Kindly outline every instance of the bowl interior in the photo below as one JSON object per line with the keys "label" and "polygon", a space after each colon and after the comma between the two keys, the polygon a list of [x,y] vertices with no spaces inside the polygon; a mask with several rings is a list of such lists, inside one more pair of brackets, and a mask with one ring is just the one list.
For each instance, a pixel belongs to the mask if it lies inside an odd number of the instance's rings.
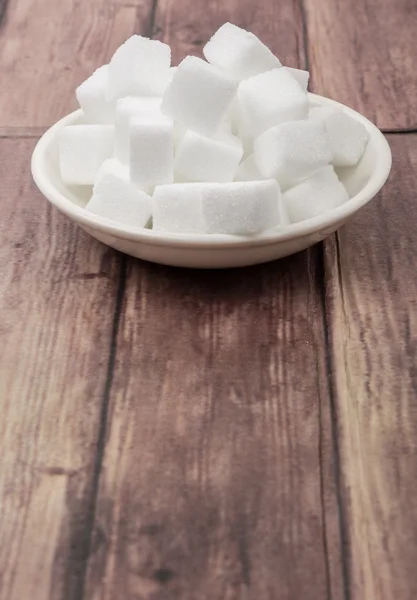
{"label": "bowl interior", "polygon": [[[92,186],[68,186],[61,181],[58,159],[58,132],[63,126],[81,123],[83,119],[82,111],[76,111],[55,124],[40,140],[34,152],[32,163],[32,172],[37,185],[48,199],[58,208],[83,225],[118,236],[126,238],[164,243],[168,240],[180,242],[203,243],[240,244],[244,242],[243,237],[212,234],[185,235],[181,234],[163,234],[149,230],[137,230],[103,219],[83,210],[92,193]],[[354,167],[337,169],[338,176],[345,185],[350,196],[350,200],[327,214],[282,228],[267,231],[256,237],[258,242],[292,238],[305,235],[343,222],[371,199],[382,186],[388,176],[391,165],[391,154],[387,143],[383,135],[373,124],[360,114],[334,101],[309,93],[311,107],[327,105],[335,106],[344,110],[351,116],[365,125],[370,133],[369,141],[364,154],[358,165]],[[254,238],[247,240],[249,244],[255,243]]]}

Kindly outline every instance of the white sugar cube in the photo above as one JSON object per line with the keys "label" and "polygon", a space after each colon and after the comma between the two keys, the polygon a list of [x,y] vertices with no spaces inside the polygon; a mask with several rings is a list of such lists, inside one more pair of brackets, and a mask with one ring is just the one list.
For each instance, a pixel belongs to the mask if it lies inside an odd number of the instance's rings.
{"label": "white sugar cube", "polygon": [[80,106],[83,111],[87,121],[92,124],[113,124],[115,119],[116,106],[116,102],[107,100],[106,96],[108,87],[108,65],[104,65],[98,69],[85,81],[76,89],[76,96]]}
{"label": "white sugar cube", "polygon": [[310,110],[309,119],[314,120],[322,121],[325,125],[333,153],[333,157],[332,164],[339,167],[344,166],[354,166],[358,163],[364,152],[368,141],[369,135],[368,131],[365,126],[351,117],[342,110],[339,110],[332,107],[315,107]]}
{"label": "white sugar cube", "polygon": [[254,141],[252,138],[242,137],[244,138],[241,138],[242,143],[244,152],[243,154],[243,158],[247,158],[254,153],[254,149],[253,145]]}
{"label": "white sugar cube", "polygon": [[173,182],[176,183],[193,183],[186,177],[180,174],[175,172],[175,169],[174,172],[174,178]]}
{"label": "white sugar cube", "polygon": [[175,171],[192,181],[223,182],[232,181],[239,163],[243,154],[243,149],[240,140],[230,134],[222,133],[214,138],[210,138],[204,137],[190,130],[187,130],[176,150],[175,165]]}
{"label": "white sugar cube", "polygon": [[134,227],[145,227],[149,221],[152,214],[152,199],[143,191],[135,187],[126,177],[126,167],[113,160],[107,162],[96,182],[91,200],[87,204],[86,209],[106,219]]}
{"label": "white sugar cube", "polygon": [[148,118],[133,118],[130,123],[130,175],[132,182],[142,187],[173,183],[174,136],[173,122],[165,117],[152,119]]}
{"label": "white sugar cube", "polygon": [[246,137],[255,137],[270,128],[283,122],[301,120],[308,117],[308,97],[306,92],[288,71],[283,68],[277,68],[260,74],[241,82],[238,89],[239,113],[239,134]]}
{"label": "white sugar cube", "polygon": [[306,91],[308,87],[308,84],[310,75],[308,71],[295,68],[287,67],[282,67],[289,72],[292,77],[296,79],[296,80],[302,88]]}
{"label": "white sugar cube", "polygon": [[179,148],[178,147],[185,134],[187,130],[184,126],[177,122],[174,122],[174,140],[175,148]]}
{"label": "white sugar cube", "polygon": [[241,111],[240,104],[236,96],[229,110],[226,118],[223,123],[222,130],[227,130],[234,135],[240,138],[242,143],[244,152],[243,156],[246,157],[253,153],[253,138],[245,132],[241,126],[241,119],[240,121]]}
{"label": "white sugar cube", "polygon": [[238,80],[246,79],[255,75],[274,68],[280,67],[281,63],[272,53],[267,46],[262,43],[255,35],[230,23],[225,23],[217,31],[203,49],[203,52],[208,62],[222,69],[232,78]]}
{"label": "white sugar cube", "polygon": [[162,101],[162,96],[163,96],[167,88],[171,82],[175,73],[177,69],[177,67],[170,67],[166,75],[163,79],[161,79],[159,83],[160,84],[155,87],[155,96],[160,96]]}
{"label": "white sugar cube", "polygon": [[236,172],[234,180],[237,181],[252,181],[265,179],[260,172],[256,164],[255,157],[253,153],[240,163]]}
{"label": "white sugar cube", "polygon": [[310,177],[297,185],[287,190],[283,195],[284,202],[289,216],[292,223],[294,223],[321,215],[337,207],[349,199],[348,193],[343,185],[339,180],[332,166],[328,166],[319,170]]}
{"label": "white sugar cube", "polygon": [[98,183],[103,177],[109,173],[113,174],[116,173],[121,178],[128,182],[130,179],[129,169],[128,166],[120,162],[116,158],[111,158],[104,161],[97,173],[94,183]]}
{"label": "white sugar cube", "polygon": [[115,153],[120,162],[129,163],[129,134],[130,122],[133,117],[154,118],[163,116],[160,109],[161,102],[161,98],[155,97],[128,97],[118,100],[116,109],[115,130],[116,139],[115,142]]}
{"label": "white sugar cube", "polygon": [[229,111],[225,118],[222,122],[220,126],[220,133],[224,133],[230,135],[235,135],[233,132],[233,127],[234,125],[232,121],[230,110]]}
{"label": "white sugar cube", "polygon": [[108,99],[114,99],[132,95],[158,95],[169,77],[169,72],[171,57],[170,47],[166,44],[156,40],[151,40],[142,36],[134,35],[125,42],[114,54],[109,64]]}
{"label": "white sugar cube", "polygon": [[278,210],[279,214],[279,222],[278,227],[285,227],[292,224],[291,223],[283,196],[285,195],[281,194],[279,202]]}
{"label": "white sugar cube", "polygon": [[180,63],[174,76],[164,95],[162,103],[162,112],[187,128],[209,137],[213,136],[219,131],[236,94],[237,83],[224,76],[217,68],[194,56],[188,56]]}
{"label": "white sugar cube", "polygon": [[90,185],[94,183],[98,171],[104,161],[113,155],[114,147],[114,127],[110,125],[71,125],[63,128],[60,133],[59,140],[59,160],[62,180],[67,184]]}
{"label": "white sugar cube", "polygon": [[227,124],[228,128],[230,125],[231,134],[238,135],[239,104],[238,99],[236,95],[226,115],[223,125]]}
{"label": "white sugar cube", "polygon": [[208,233],[222,233],[244,235],[251,235],[279,225],[279,215],[280,189],[275,179],[266,181],[259,181],[224,183],[208,185],[202,189],[202,202],[203,216]]}
{"label": "white sugar cube", "polygon": [[324,124],[319,121],[310,121],[306,120],[284,123],[268,130],[255,140],[254,144],[256,164],[263,176],[276,178],[280,184],[283,190],[308,177],[314,172],[330,163],[333,156]]}
{"label": "white sugar cube", "polygon": [[166,87],[171,83],[174,76],[178,68],[179,67],[170,67],[167,78],[166,85],[164,91],[165,93]]}
{"label": "white sugar cube", "polygon": [[153,229],[157,231],[165,231],[179,233],[201,233],[205,232],[205,227],[202,214],[202,207],[201,190],[203,186],[208,184],[188,183],[178,183],[176,184],[156,186],[153,197]]}
{"label": "white sugar cube", "polygon": [[321,120],[325,121],[326,117],[334,114],[340,112],[339,109],[335,108],[332,106],[312,106],[309,111],[309,115],[308,116],[309,120]]}

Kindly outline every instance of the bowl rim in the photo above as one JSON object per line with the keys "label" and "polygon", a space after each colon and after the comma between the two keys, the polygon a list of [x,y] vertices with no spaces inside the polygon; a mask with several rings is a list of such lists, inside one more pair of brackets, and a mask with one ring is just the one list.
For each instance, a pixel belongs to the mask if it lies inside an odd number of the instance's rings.
{"label": "bowl rim", "polygon": [[83,114],[80,109],[68,114],[49,128],[38,141],[32,154],[31,165],[32,176],[38,188],[51,204],[82,226],[108,234],[120,239],[156,245],[177,247],[226,248],[245,246],[256,246],[288,241],[318,233],[327,228],[336,228],[337,224],[347,219],[365,205],[375,196],[385,183],[391,170],[392,156],[388,142],[380,130],[364,116],[339,102],[309,92],[309,101],[315,105],[338,107],[355,119],[365,125],[370,135],[376,142],[377,158],[374,170],[370,179],[360,191],[345,203],[323,215],[280,228],[268,230],[256,236],[239,236],[228,234],[192,234],[161,232],[148,229],[140,229],[119,224],[96,215],[77,205],[57,189],[47,176],[44,163],[48,160],[48,150],[63,127],[78,122]]}

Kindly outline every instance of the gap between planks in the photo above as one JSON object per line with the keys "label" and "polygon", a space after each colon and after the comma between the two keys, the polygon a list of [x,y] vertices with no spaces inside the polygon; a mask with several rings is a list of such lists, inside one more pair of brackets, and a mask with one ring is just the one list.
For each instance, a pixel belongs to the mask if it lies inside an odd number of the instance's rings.
{"label": "gap between planks", "polygon": [[10,127],[6,127],[2,126],[4,127],[0,127],[0,139],[21,138],[40,138],[46,131],[48,127],[18,127],[14,126]]}
{"label": "gap between planks", "polygon": [[87,517],[88,529],[85,540],[85,554],[81,573],[78,579],[78,587],[75,597],[81,600],[85,597],[85,590],[88,561],[91,550],[92,542],[92,534],[95,521],[97,500],[101,470],[106,442],[108,411],[116,357],[117,351],[117,340],[125,290],[126,286],[126,276],[127,264],[126,257],[123,253],[121,260],[116,302],[111,333],[109,358],[101,408],[94,466],[92,488]]}
{"label": "gap between planks", "polygon": [[[332,447],[334,452],[335,458],[333,462],[333,475],[335,483],[336,497],[338,512],[339,535],[341,546],[341,560],[342,574],[343,596],[344,600],[351,600],[349,554],[348,539],[347,518],[346,511],[344,506],[342,488],[341,460],[339,448],[338,430],[337,423],[337,413],[335,397],[335,389],[332,366],[332,358],[326,298],[326,286],[325,279],[326,277],[324,240],[320,244],[320,248],[318,268],[319,269],[318,276],[320,283],[320,299],[322,307],[324,339],[324,346],[327,391],[329,396],[331,431]],[[334,235],[338,236],[337,231]]]}
{"label": "gap between planks", "polygon": [[[117,340],[126,286],[127,272],[127,255],[121,254],[119,281],[117,291],[117,296],[115,309],[113,319],[112,332],[110,342],[110,351],[105,386],[102,400],[98,434],[91,495],[88,511],[88,528],[85,539],[86,546],[85,557],[82,566],[82,571],[78,579],[78,589],[75,597],[83,600],[85,597],[87,578],[88,561],[91,550],[94,525],[95,521],[100,478],[106,443],[107,433],[108,415],[115,364],[117,352]],[[148,31],[143,34],[152,38],[155,21],[157,5],[158,0],[153,0],[150,12]]]}

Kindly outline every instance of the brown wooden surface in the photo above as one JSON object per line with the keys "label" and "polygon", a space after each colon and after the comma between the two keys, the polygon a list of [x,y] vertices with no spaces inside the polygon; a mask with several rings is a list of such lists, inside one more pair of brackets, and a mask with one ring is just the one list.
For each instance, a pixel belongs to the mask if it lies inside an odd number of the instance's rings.
{"label": "brown wooden surface", "polygon": [[369,0],[351,1],[329,0],[303,0],[305,7],[305,16],[308,35],[308,53],[314,91],[349,105],[371,119],[383,130],[417,129],[417,113],[413,99],[417,94],[417,71],[415,67],[416,56],[417,4],[414,0]]}
{"label": "brown wooden surface", "polygon": [[89,564],[87,598],[141,597],[198,598],[325,598],[334,582],[336,599],[340,582],[338,523],[331,464],[330,413],[328,394],[323,380],[324,362],[320,283],[311,263],[317,260],[314,251],[275,264],[249,269],[217,273],[175,272],[167,268],[129,262],[108,415],[108,437],[100,481],[94,530],[101,544]]}
{"label": "brown wooden surface", "polygon": [[36,194],[28,172],[28,160],[34,145],[34,139],[2,139],[0,146],[1,213],[0,356],[0,599],[19,600],[33,596],[40,599],[70,597],[71,591],[79,589],[79,576],[84,567],[88,538],[88,520],[91,514],[96,474],[96,450],[99,436],[102,404],[106,391],[114,315],[117,307],[120,257],[88,237],[55,211]]}
{"label": "brown wooden surface", "polygon": [[138,28],[138,19],[144,29],[150,17],[151,0],[141,0],[136,7],[134,2],[108,2],[104,0],[77,1],[73,0],[0,0],[5,7],[0,38],[0,47],[2,86],[0,97],[0,126],[28,127],[49,125],[76,107],[74,90],[96,67],[108,61],[117,47]]}
{"label": "brown wooden surface", "polygon": [[92,69],[106,61],[117,46],[135,30],[170,42],[176,63],[188,52],[199,54],[204,40],[226,19],[253,30],[289,65],[311,67],[313,88],[363,111],[385,129],[408,129],[416,127],[414,50],[415,3],[389,0],[342,3],[336,0],[265,2],[181,0],[2,1],[0,34],[0,308],[0,600],[37,600],[414,600],[417,594],[417,500],[416,237],[417,136],[413,134],[390,135],[395,162],[390,180],[374,202],[334,237],[306,252],[269,265],[223,272],[184,271],[142,263],[99,245],[50,207],[31,183],[28,161],[35,142],[46,126],[75,106],[72,90]]}
{"label": "brown wooden surface", "polygon": [[304,44],[302,11],[297,0],[287,0],[281,3],[271,1],[258,3],[248,0],[230,0],[223,2],[210,0],[206,2],[190,0],[158,0],[155,16],[154,37],[171,44],[173,64],[178,64],[186,54],[202,55],[203,46],[217,28],[229,21],[254,32],[279,56],[281,61],[291,66],[305,68],[306,57]]}
{"label": "brown wooden surface", "polygon": [[416,228],[417,218],[416,190],[417,135],[392,135],[388,138],[394,159],[390,181],[373,204],[325,245],[326,283],[332,378],[332,390],[338,418],[338,433],[343,484],[342,508],[348,525],[346,558],[349,566],[349,583],[353,598],[404,599],[417,598],[417,497],[416,492],[417,470],[417,281],[415,263],[417,252]]}

